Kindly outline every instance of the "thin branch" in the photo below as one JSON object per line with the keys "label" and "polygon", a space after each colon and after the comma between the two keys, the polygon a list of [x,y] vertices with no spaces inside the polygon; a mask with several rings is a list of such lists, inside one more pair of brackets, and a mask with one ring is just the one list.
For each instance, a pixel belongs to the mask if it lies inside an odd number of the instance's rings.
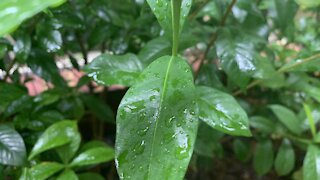
{"label": "thin branch", "polygon": [[[303,59],[302,60],[290,65],[284,65],[282,68],[278,69],[276,73],[283,73],[293,68],[297,67],[301,65],[312,61],[317,60],[317,58],[320,58],[320,53],[318,54],[316,54],[307,58]],[[254,87],[264,81],[260,80],[255,80],[249,84],[246,89],[246,90],[250,89]],[[242,94],[243,92],[242,90],[238,90],[232,94],[234,95],[232,96],[236,96]]]}
{"label": "thin branch", "polygon": [[[211,48],[215,43],[217,39],[218,35],[218,33],[216,32],[214,32],[211,37],[208,44],[206,49],[204,53],[200,59],[199,58],[200,64],[198,69],[195,73],[195,79],[196,79],[204,63],[204,61],[206,58]],[[231,12],[231,11],[233,7],[237,1],[238,0],[232,0],[232,1],[227,8],[227,9],[220,22],[219,26],[222,27],[225,25],[227,18]]]}

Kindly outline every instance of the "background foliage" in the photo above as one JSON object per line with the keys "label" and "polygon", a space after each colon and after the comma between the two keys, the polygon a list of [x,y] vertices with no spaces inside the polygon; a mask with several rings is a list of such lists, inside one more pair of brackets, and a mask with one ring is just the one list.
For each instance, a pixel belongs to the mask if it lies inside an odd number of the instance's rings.
{"label": "background foliage", "polygon": [[[132,134],[117,134],[125,142],[129,138],[142,136],[149,130],[143,124],[126,122],[126,100],[116,113],[120,102],[129,87],[133,86],[126,95],[125,100],[142,94],[151,99],[153,94],[143,93],[146,87],[156,80],[147,77],[165,68],[166,60],[155,66],[153,62],[160,57],[171,54],[172,42],[171,10],[165,5],[171,1],[119,0],[115,1],[89,0],[35,0],[31,2],[24,0],[2,0],[0,6],[0,179],[45,179],[49,178],[64,179],[118,179],[116,165],[113,161],[116,132],[115,118],[122,127],[132,126]],[[318,130],[320,115],[320,23],[320,0],[193,0],[183,1],[179,25],[182,29],[179,44],[179,51],[187,60],[191,67],[196,87],[190,82],[177,83],[177,89],[185,89],[184,94],[174,94],[177,98],[175,102],[167,101],[168,105],[176,103],[192,105],[190,93],[198,97],[199,111],[188,115],[199,113],[199,125],[193,148],[193,154],[187,169],[187,159],[180,169],[187,179],[301,179],[312,180],[319,179],[320,137]],[[172,77],[191,78],[188,73],[176,70]],[[183,59],[176,58],[176,66],[186,67]],[[143,151],[141,143],[131,151]],[[151,102],[148,107],[140,108],[148,113]],[[185,116],[177,111],[175,118]],[[175,146],[166,141],[168,149]],[[136,116],[133,108],[128,115]],[[250,125],[251,132],[246,129],[246,122]],[[171,161],[170,156],[161,160]],[[140,167],[129,167],[119,165],[127,169]],[[135,84],[145,82],[142,87]],[[141,159],[141,164],[145,164],[145,159]],[[190,128],[191,134],[196,130]]]}

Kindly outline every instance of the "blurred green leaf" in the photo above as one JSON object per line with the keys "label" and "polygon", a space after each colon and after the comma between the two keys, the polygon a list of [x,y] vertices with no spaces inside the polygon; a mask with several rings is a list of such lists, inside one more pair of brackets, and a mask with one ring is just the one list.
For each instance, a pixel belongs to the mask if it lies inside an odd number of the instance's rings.
{"label": "blurred green leaf", "polygon": [[256,129],[264,133],[270,134],[271,133],[275,131],[276,127],[275,122],[270,120],[271,119],[268,119],[264,117],[258,116],[253,116],[255,117],[251,117],[249,121],[250,122],[250,126],[251,126]]}
{"label": "blurred green leaf", "polygon": [[111,108],[101,99],[94,97],[96,96],[89,95],[85,94],[87,95],[81,96],[81,97],[87,108],[98,118],[103,121],[108,122],[115,123],[115,119],[114,114]]}
{"label": "blurred green leaf", "polygon": [[51,6],[57,6],[63,3],[66,0],[34,0],[31,2],[27,0],[17,0],[13,1],[9,0],[4,0],[0,2],[1,15],[0,13],[0,37],[12,31],[21,23],[26,19],[31,17],[36,14]]}
{"label": "blurred green leaf", "polygon": [[105,178],[100,175],[100,174],[88,172],[89,173],[84,173],[78,174],[79,180],[93,180],[91,179],[98,180],[105,180]]}
{"label": "blurred green leaf", "polygon": [[251,153],[250,144],[249,144],[244,141],[237,139],[236,138],[233,142],[233,149],[236,157],[243,162],[245,162],[249,160]]}
{"label": "blurred green leaf", "polygon": [[278,175],[281,176],[287,175],[293,170],[295,163],[295,155],[293,147],[291,145],[290,141],[286,139],[284,139],[280,147],[276,156],[275,163],[275,169]]}
{"label": "blurred green leaf", "polygon": [[320,178],[320,171],[319,173],[320,164],[318,163],[320,160],[320,149],[317,145],[313,145],[311,143],[308,147],[306,156],[305,156],[303,164],[303,179],[306,180],[319,180]]}
{"label": "blurred green leaf", "polygon": [[78,178],[74,171],[69,169],[66,170],[60,174],[57,178],[57,180],[78,180]]}
{"label": "blurred green leaf", "polygon": [[274,159],[274,154],[272,144],[273,143],[269,140],[262,140],[264,141],[259,141],[256,145],[253,161],[253,164],[254,168],[258,175],[262,176],[263,175],[264,175],[270,171],[272,167]]}
{"label": "blurred green leaf", "polygon": [[269,105],[270,108],[280,121],[281,122],[292,132],[298,135],[301,134],[302,130],[302,123],[297,117],[293,111],[283,106],[279,105]]}

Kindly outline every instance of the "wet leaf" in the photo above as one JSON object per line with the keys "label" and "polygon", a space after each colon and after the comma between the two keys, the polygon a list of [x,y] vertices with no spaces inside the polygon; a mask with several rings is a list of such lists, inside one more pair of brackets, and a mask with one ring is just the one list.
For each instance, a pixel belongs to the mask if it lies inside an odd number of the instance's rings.
{"label": "wet leaf", "polygon": [[52,125],[47,129],[45,131],[39,138],[35,144],[29,156],[29,160],[33,158],[37,155],[44,151],[58,147],[74,141],[74,138],[78,136],[78,130],[76,121],[69,121],[65,120],[67,121],[61,121]]}
{"label": "wet leaf", "polygon": [[113,159],[114,157],[114,150],[111,148],[106,146],[104,147],[94,147],[85,151],[81,153],[76,157],[74,159],[70,164],[71,167],[78,167],[82,166],[91,165],[97,164],[109,161]]}
{"label": "wet leaf", "polygon": [[5,0],[0,2],[0,7],[1,11],[0,16],[0,36],[2,36],[12,31],[21,23],[26,19],[29,18],[45,9],[48,7],[52,6],[56,6],[61,4],[66,0],[32,0],[34,1],[19,0],[13,1],[9,0]]}
{"label": "wet leaf", "polygon": [[211,88],[203,86],[196,87],[198,97],[199,113],[199,118],[215,129],[231,135],[251,136],[251,131],[250,133],[248,118],[245,112],[237,102],[232,96],[221,91]]}
{"label": "wet leaf", "polygon": [[[165,34],[171,37],[172,29],[172,18],[171,1],[167,0],[147,0],[148,4],[158,20],[158,21],[165,32]],[[192,0],[182,0],[180,16],[180,32],[182,28],[182,27],[189,12],[192,4]]]}
{"label": "wet leaf", "polygon": [[15,166],[22,166],[26,158],[26,150],[23,139],[22,138],[15,130],[10,127],[6,125],[0,125],[0,164]]}
{"label": "wet leaf", "polygon": [[43,162],[34,166],[29,169],[29,178],[31,179],[44,180],[50,177],[51,176],[64,168],[64,165],[54,162]]}
{"label": "wet leaf", "polygon": [[113,85],[115,84],[129,86],[133,85],[143,68],[143,66],[139,59],[133,54],[128,54],[122,55],[115,55],[103,54],[94,59],[91,63],[84,68],[84,69],[88,76],[93,78],[93,80],[99,84],[107,86]]}
{"label": "wet leaf", "polygon": [[187,168],[192,154],[197,128],[197,108],[195,98],[195,89],[190,68],[183,58],[177,57],[164,56],[151,63],[141,74],[137,84],[130,88],[122,100],[119,107],[117,117],[116,154],[116,162],[118,171],[120,178],[125,179],[129,178],[136,179],[182,179]]}

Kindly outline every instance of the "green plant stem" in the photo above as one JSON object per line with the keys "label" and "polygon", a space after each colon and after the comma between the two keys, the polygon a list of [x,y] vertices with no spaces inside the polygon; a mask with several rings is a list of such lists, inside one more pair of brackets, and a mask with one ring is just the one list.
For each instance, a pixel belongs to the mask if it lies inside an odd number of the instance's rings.
{"label": "green plant stem", "polygon": [[[215,43],[218,37],[218,33],[216,32],[215,32],[212,34],[206,49],[204,53],[200,59],[200,64],[198,69],[195,73],[195,79],[196,79],[204,63],[204,61],[206,58],[211,48]],[[229,5],[220,22],[219,26],[222,27],[225,25],[227,18],[231,12],[232,8],[235,4],[238,1],[236,0],[232,0],[232,1]]]}
{"label": "green plant stem", "polygon": [[306,104],[304,103],[303,105],[305,113],[306,113],[309,124],[310,129],[313,137],[314,140],[316,136],[316,131],[315,122],[313,117],[311,113],[310,107]]}
{"label": "green plant stem", "polygon": [[[286,72],[291,69],[299,66],[306,63],[316,60],[318,58],[320,58],[320,53],[318,54],[316,54],[307,58],[303,59],[300,61],[288,66],[284,65],[283,67],[278,70],[277,69],[277,73],[282,73]],[[246,90],[250,89],[254,87],[264,81],[260,80],[255,80],[249,84],[246,89]],[[242,90],[238,90],[232,94],[235,96],[242,94],[243,92]]]}
{"label": "green plant stem", "polygon": [[182,0],[171,0],[172,14],[172,20],[173,38],[172,55],[173,56],[177,56],[178,52],[179,45],[180,27],[180,13]]}

